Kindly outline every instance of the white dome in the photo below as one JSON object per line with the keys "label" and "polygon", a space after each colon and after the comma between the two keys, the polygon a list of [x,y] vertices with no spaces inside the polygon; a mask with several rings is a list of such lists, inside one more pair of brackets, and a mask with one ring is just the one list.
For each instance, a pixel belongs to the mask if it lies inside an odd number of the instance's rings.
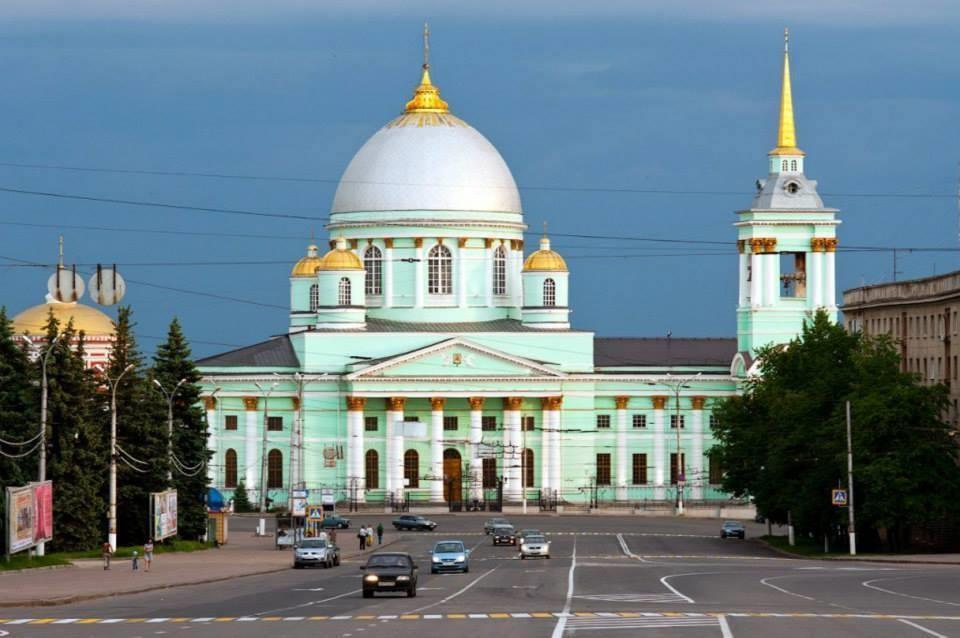
{"label": "white dome", "polygon": [[367,141],[355,155],[341,178],[334,198],[332,212],[428,210],[467,211],[522,212],[519,193],[509,168],[495,147],[480,133],[460,119],[446,113],[407,113],[382,128]]}

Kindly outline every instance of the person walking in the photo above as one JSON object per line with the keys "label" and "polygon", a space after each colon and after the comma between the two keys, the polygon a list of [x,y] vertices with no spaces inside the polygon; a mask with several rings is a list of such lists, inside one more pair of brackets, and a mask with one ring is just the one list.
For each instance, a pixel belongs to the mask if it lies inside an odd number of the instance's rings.
{"label": "person walking", "polygon": [[359,546],[360,551],[365,550],[366,534],[366,528],[362,525],[361,525],[358,532]]}
{"label": "person walking", "polygon": [[381,545],[384,532],[384,528],[381,521],[378,525],[376,529],[377,541],[378,539],[378,545]]}
{"label": "person walking", "polygon": [[139,571],[139,562],[138,553],[135,549],[132,554],[132,571]]}
{"label": "person walking", "polygon": [[152,539],[148,539],[144,546],[144,558],[145,572],[149,572],[151,568],[153,556],[154,546]]}
{"label": "person walking", "polygon": [[110,566],[111,556],[114,550],[108,541],[104,541],[101,547],[101,553],[103,561],[103,570],[109,570]]}

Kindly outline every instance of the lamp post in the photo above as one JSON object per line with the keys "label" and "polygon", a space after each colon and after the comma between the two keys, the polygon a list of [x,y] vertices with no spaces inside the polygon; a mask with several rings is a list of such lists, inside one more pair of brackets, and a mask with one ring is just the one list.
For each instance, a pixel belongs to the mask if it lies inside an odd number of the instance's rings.
{"label": "lamp post", "polygon": [[[62,332],[56,336],[50,343],[42,359],[41,406],[41,422],[40,451],[38,481],[42,482],[46,480],[47,416],[48,390],[47,365],[48,359],[54,348],[63,336]],[[45,552],[45,543],[41,542],[36,549],[36,556],[44,556]]]}
{"label": "lamp post", "polygon": [[120,382],[124,375],[136,366],[129,364],[114,381],[106,377],[111,386],[111,422],[110,445],[109,490],[108,523],[108,541],[111,548],[115,551],[117,547],[117,418],[116,393]]}
{"label": "lamp post", "polygon": [[[661,385],[670,389],[674,395],[675,417],[674,422],[676,433],[676,469],[677,477],[676,500],[676,512],[678,516],[684,515],[683,486],[685,474],[685,465],[681,447],[681,441],[680,394],[682,389],[690,388],[690,383],[700,377],[703,373],[698,373],[693,376],[685,378],[677,378],[673,381],[661,382],[648,382],[647,385]],[[667,379],[675,379],[668,372]]]}
{"label": "lamp post", "polygon": [[270,395],[279,383],[274,381],[266,391],[258,381],[253,383],[259,390],[264,399],[264,411],[262,445],[261,462],[261,468],[259,498],[259,508],[260,516],[257,533],[260,536],[264,536],[266,532],[265,528],[266,498],[268,465],[267,458],[269,414],[268,409],[268,402]]}
{"label": "lamp post", "polygon": [[168,465],[167,478],[168,486],[172,487],[173,483],[172,467],[173,461],[173,401],[177,392],[182,384],[186,382],[186,378],[181,378],[170,393],[167,393],[165,389],[158,379],[154,379],[153,382],[164,396],[167,401],[168,407],[167,432],[168,436],[167,446],[168,458]]}

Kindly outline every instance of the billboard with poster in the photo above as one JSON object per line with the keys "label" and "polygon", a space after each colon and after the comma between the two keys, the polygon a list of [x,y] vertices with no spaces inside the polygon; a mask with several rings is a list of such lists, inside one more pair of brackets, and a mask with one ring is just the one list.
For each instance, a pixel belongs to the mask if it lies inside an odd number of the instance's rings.
{"label": "billboard with poster", "polygon": [[31,483],[23,487],[10,487],[6,488],[7,517],[6,528],[8,532],[7,545],[10,554],[29,549],[43,542],[47,542],[53,540],[53,514],[52,481]]}
{"label": "billboard with poster", "polygon": [[153,541],[157,541],[177,535],[177,491],[174,489],[150,494],[150,521]]}

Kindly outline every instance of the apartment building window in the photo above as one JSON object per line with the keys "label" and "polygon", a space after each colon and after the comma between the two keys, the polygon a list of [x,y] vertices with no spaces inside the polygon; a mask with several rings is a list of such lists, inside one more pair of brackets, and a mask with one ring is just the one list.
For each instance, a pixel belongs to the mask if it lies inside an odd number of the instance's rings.
{"label": "apartment building window", "polygon": [[633,428],[647,428],[647,418],[645,414],[633,414],[632,417],[632,422]]}
{"label": "apartment building window", "polygon": [[283,421],[282,417],[278,416],[269,416],[267,420],[267,427],[268,431],[283,431]]}
{"label": "apartment building window", "polygon": [[611,485],[611,455],[608,453],[600,453],[596,455],[596,485]]}
{"label": "apartment building window", "polygon": [[238,415],[225,415],[224,430],[238,430]]}
{"label": "apartment building window", "polygon": [[481,431],[497,431],[497,421],[495,416],[481,416]]}
{"label": "apartment building window", "polygon": [[632,483],[635,485],[643,485],[647,484],[647,455],[644,453],[634,453],[632,456]]}
{"label": "apartment building window", "polygon": [[456,431],[458,428],[458,416],[443,416],[443,427],[444,431]]}
{"label": "apartment building window", "polygon": [[[673,430],[677,428],[678,420],[678,415],[674,414],[675,415],[671,415],[670,422],[670,426]],[[679,415],[679,425],[680,429],[685,428],[685,415]]]}
{"label": "apartment building window", "polygon": [[365,431],[370,432],[376,432],[378,429],[378,416],[364,416],[364,423]]}
{"label": "apartment building window", "polygon": [[596,427],[599,429],[610,429],[611,420],[610,415],[606,414],[602,414],[600,415],[596,415]]}

